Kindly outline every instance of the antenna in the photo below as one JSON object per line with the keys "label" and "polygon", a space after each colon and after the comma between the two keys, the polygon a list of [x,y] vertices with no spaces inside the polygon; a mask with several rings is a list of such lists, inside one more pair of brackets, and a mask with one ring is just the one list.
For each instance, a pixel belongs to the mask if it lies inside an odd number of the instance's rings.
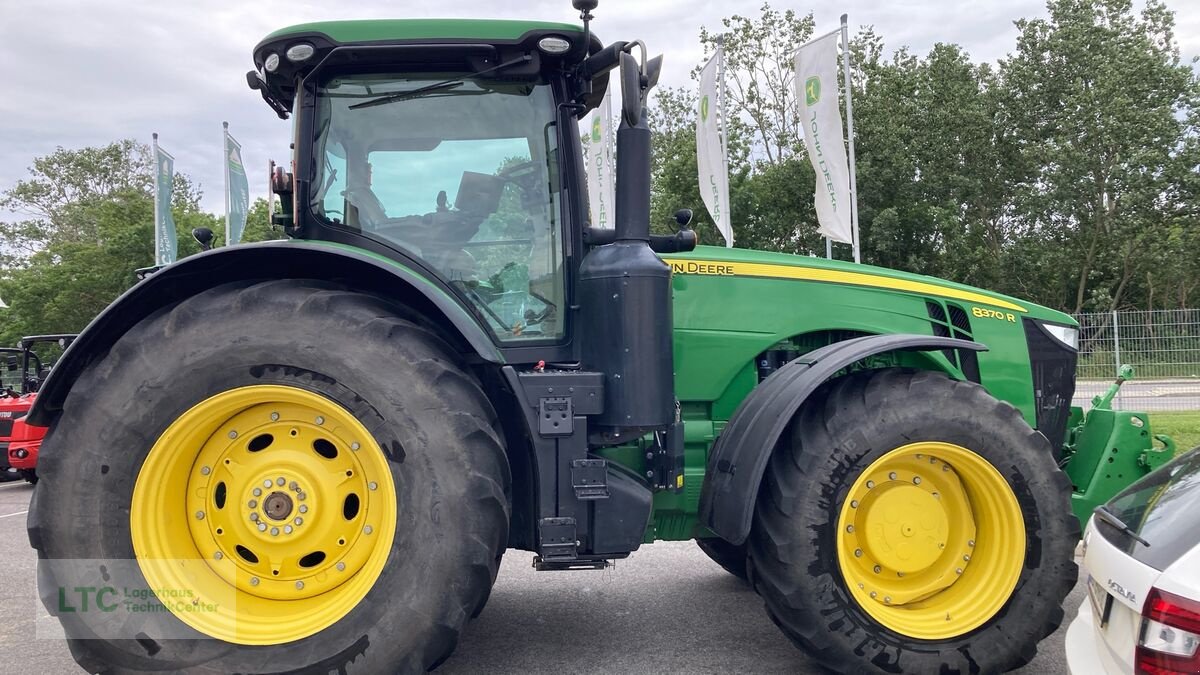
{"label": "antenna", "polygon": [[584,50],[585,58],[590,48],[590,22],[593,18],[591,11],[595,9],[598,4],[598,0],[572,0],[572,7],[580,12],[580,17],[583,23],[584,33]]}

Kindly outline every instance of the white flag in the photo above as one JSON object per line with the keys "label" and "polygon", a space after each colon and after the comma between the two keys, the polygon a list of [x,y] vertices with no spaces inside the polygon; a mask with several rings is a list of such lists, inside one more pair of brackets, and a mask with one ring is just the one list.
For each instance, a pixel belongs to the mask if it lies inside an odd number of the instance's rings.
{"label": "white flag", "polygon": [[838,65],[838,32],[802,46],[795,55],[795,83],[806,148],[816,174],[815,206],[821,234],[835,241],[853,243],[847,156],[844,141],[842,121],[838,101],[837,69]]}
{"label": "white flag", "polygon": [[613,155],[612,104],[612,87],[610,84],[599,107],[592,112],[592,117],[587,160],[587,182],[592,226],[613,229],[615,222],[615,185]]}
{"label": "white flag", "polygon": [[705,205],[717,228],[724,238],[728,248],[733,246],[733,237],[729,209],[728,171],[726,149],[720,134],[720,124],[718,118],[718,63],[722,58],[721,48],[704,67],[700,75],[699,106],[697,117],[696,138],[697,158],[700,192]]}

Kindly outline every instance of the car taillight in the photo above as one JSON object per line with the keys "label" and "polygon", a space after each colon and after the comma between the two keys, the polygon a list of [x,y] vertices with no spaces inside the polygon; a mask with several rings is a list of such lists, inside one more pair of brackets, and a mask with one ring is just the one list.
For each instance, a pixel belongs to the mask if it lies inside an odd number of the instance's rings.
{"label": "car taillight", "polygon": [[1135,671],[1140,675],[1171,675],[1200,673],[1200,602],[1185,598],[1154,588],[1150,592],[1143,610],[1143,619],[1136,652]]}

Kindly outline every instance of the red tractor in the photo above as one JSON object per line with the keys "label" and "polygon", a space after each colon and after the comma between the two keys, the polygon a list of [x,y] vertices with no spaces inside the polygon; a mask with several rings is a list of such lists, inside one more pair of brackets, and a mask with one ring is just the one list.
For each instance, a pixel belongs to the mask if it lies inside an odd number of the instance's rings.
{"label": "red tractor", "polygon": [[25,418],[36,398],[38,388],[48,375],[51,365],[77,335],[71,334],[55,334],[23,337],[16,348],[0,348],[0,357],[4,357],[0,372],[0,476],[7,478],[20,477],[31,483],[37,483],[36,465],[39,447],[47,429],[26,424]]}

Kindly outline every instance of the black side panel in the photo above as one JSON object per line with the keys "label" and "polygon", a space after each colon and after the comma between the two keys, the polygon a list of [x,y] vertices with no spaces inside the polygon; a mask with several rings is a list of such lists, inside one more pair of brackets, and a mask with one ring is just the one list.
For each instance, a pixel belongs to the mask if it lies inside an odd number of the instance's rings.
{"label": "black side panel", "polygon": [[1026,319],[1023,323],[1026,336],[1032,372],[1036,412],[1037,429],[1050,441],[1052,448],[1059,452],[1064,442],[1071,404],[1075,388],[1075,377],[1078,353],[1051,336],[1036,322]]}
{"label": "black side panel", "polygon": [[592,502],[592,530],[593,534],[592,553],[596,555],[615,554],[623,555],[638,549],[642,542],[651,513],[652,493],[645,485],[617,469],[609,467],[607,477],[607,485],[611,498]]}
{"label": "black side panel", "polygon": [[[95,318],[66,351],[42,386],[29,418],[30,423],[39,426],[50,426],[77,377],[93,359],[105,353],[117,339],[143,318],[175,303],[226,282],[248,279],[303,278],[335,281],[394,299],[429,317],[444,317],[449,325],[443,332],[455,347],[465,353],[473,353],[487,362],[500,363],[503,359],[495,344],[472,316],[439,281],[406,274],[400,267],[363,253],[327,245],[280,241],[221,248],[192,256],[162,269],[131,288]],[[411,269],[421,269],[417,263]]]}
{"label": "black side panel", "polygon": [[757,492],[770,455],[795,413],[814,390],[841,369],[872,355],[894,351],[931,351],[945,349],[985,351],[987,347],[976,342],[925,335],[894,334],[861,337],[826,346],[782,366],[753,390],[743,401],[717,440],[710,454],[700,505],[701,523],[730,543],[741,544],[749,532]]}

